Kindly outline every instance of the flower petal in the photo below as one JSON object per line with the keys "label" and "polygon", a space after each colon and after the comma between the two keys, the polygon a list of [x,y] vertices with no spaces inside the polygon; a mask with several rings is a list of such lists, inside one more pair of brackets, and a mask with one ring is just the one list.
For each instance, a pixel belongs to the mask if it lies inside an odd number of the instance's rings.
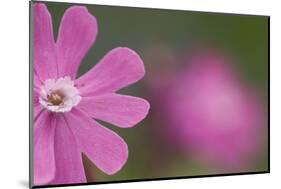
{"label": "flower petal", "polygon": [[137,81],[143,77],[145,73],[144,65],[141,59],[137,53],[132,50],[128,48],[119,47],[114,49],[107,53],[101,61],[93,68],[77,80],[76,83],[82,96],[90,96],[93,94],[108,92],[114,92]]}
{"label": "flower petal", "polygon": [[[39,76],[41,81],[43,81],[49,78],[55,78],[57,75],[57,66],[55,52],[55,44],[53,36],[52,19],[50,14],[47,9],[46,5],[41,3],[35,3],[34,6],[34,72]],[[37,81],[35,79],[36,83],[37,85]]]}
{"label": "flower petal", "polygon": [[38,75],[35,71],[34,69],[33,80],[33,84],[34,88],[35,88],[39,89],[42,84],[42,83]]}
{"label": "flower petal", "polygon": [[71,112],[67,113],[66,120],[70,125],[72,130],[76,137],[80,147],[81,151],[87,155],[90,160],[100,169],[104,172],[110,175],[115,173],[120,170],[127,160],[128,156],[128,150],[127,145],[122,138],[112,131],[104,127],[89,117],[84,113],[77,109],[73,109]]}
{"label": "flower petal", "polygon": [[58,37],[57,42],[57,51],[58,61],[60,64],[59,69],[59,73],[60,77],[65,76],[71,76],[72,79],[75,79],[76,73],[81,62],[81,61],[88,51],[94,42],[96,38],[97,32],[97,23],[95,17],[91,15],[88,11],[86,7],[82,6],[73,6],[66,10],[63,17],[60,25]]}
{"label": "flower petal", "polygon": [[[62,115],[57,115],[57,121],[55,137],[55,152],[56,168],[56,172],[54,180],[50,183],[55,184],[63,184],[78,183],[82,183],[86,182],[86,179],[83,166],[82,159],[82,154],[79,152],[75,138],[68,125],[64,117],[66,116]],[[80,125],[75,125],[78,126]]]}
{"label": "flower petal", "polygon": [[34,104],[34,110],[33,117],[34,115],[34,120],[36,120],[39,114],[42,110],[42,108],[40,104]]}
{"label": "flower petal", "polygon": [[79,108],[86,112],[94,118],[111,123],[120,127],[124,127],[124,128],[133,126],[145,118],[147,114],[150,106],[148,102],[144,99],[140,98],[112,93],[113,94],[108,94],[92,97],[83,97],[79,104]]}
{"label": "flower petal", "polygon": [[55,133],[54,129],[56,125],[55,120],[49,112],[45,111],[39,115],[38,119],[36,119],[34,129],[34,184],[37,185],[47,184],[48,182],[52,180],[55,175],[55,170],[54,147],[54,133]]}
{"label": "flower petal", "polygon": [[42,110],[43,109],[40,104],[39,101],[39,90],[36,88],[34,88],[33,97],[33,108],[34,106],[33,113],[33,117],[35,121],[37,117]]}

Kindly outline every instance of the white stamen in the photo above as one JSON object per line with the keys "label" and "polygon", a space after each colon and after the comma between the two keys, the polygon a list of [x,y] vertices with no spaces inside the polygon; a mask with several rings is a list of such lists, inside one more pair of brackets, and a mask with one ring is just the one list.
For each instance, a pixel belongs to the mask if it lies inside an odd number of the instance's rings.
{"label": "white stamen", "polygon": [[39,100],[40,104],[48,110],[54,112],[67,112],[69,111],[80,102],[81,98],[78,91],[70,77],[66,76],[68,77],[62,77],[58,79],[50,79],[46,80],[44,84],[41,88],[41,90]]}

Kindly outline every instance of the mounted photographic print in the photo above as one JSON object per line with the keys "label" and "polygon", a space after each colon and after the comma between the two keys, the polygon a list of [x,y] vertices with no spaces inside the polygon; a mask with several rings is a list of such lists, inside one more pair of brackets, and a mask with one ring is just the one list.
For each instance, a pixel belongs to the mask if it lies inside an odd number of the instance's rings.
{"label": "mounted photographic print", "polygon": [[269,16],[247,15],[127,7],[36,1],[30,1],[30,8],[30,131],[30,187],[46,187],[170,179],[262,173],[269,173]]}

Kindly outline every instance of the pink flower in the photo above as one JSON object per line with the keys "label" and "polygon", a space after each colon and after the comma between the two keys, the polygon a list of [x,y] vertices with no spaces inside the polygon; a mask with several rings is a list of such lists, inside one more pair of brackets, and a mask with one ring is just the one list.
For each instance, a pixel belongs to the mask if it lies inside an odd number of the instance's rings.
{"label": "pink flower", "polygon": [[132,96],[120,95],[115,92],[122,88],[134,83],[141,79],[145,73],[143,62],[136,52],[130,49],[121,47],[116,48],[107,53],[97,65],[80,78],[76,78],[77,71],[82,59],[93,44],[97,34],[97,23],[95,17],[90,14],[84,6],[73,6],[64,13],[60,26],[57,41],[54,41],[51,15],[44,4],[35,3],[34,8],[34,123],[34,181],[35,185],[50,184],[81,183],[86,181],[81,156],[82,152],[101,170],[110,175],[120,170],[127,160],[128,156],[128,148],[124,140],[115,133],[99,124],[95,119],[108,122],[122,128],[132,127],[145,118],[149,109],[149,104],[146,100]]}
{"label": "pink flower", "polygon": [[[157,90],[160,96],[155,95],[158,99],[159,110],[164,114],[160,117],[166,117],[168,122],[168,133],[169,141],[174,141],[186,152],[189,157],[194,156],[202,162],[207,163],[212,167],[222,169],[226,171],[239,171],[258,160],[259,154],[264,145],[265,127],[265,122],[262,112],[261,105],[254,93],[250,88],[241,84],[236,75],[231,68],[228,60],[218,53],[209,51],[204,51],[195,53],[186,61],[188,65],[182,72],[171,78],[167,82],[161,78]],[[161,90],[166,92],[162,94]]]}

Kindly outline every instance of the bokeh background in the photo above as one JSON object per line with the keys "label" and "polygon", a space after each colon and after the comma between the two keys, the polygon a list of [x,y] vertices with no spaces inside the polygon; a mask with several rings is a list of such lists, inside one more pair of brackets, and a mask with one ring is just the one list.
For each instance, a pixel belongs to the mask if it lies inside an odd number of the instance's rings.
{"label": "bokeh background", "polygon": [[[88,10],[98,19],[98,35],[95,43],[82,62],[79,72],[80,76],[91,68],[110,50],[119,46],[124,46],[135,50],[140,55],[144,62],[146,70],[146,75],[142,80],[131,86],[121,90],[120,93],[146,98],[151,104],[151,110],[147,117],[135,127],[128,129],[117,128],[107,123],[102,123],[123,137],[129,148],[129,158],[125,166],[117,174],[110,176],[103,173],[98,169],[85,157],[83,159],[88,182],[160,178],[244,172],[259,172],[268,170],[267,128],[268,116],[268,29],[268,18],[263,16],[254,16],[208,13],[185,11],[150,9],[91,5],[87,5]],[[253,90],[260,106],[263,118],[261,123],[264,128],[259,147],[259,151],[250,164],[239,169],[224,169],[203,162],[193,155],[192,151],[181,150],[172,142],[173,138],[163,134],[170,123],[165,122],[166,113],[154,103],[155,86],[151,84],[157,80],[157,76],[170,75],[169,70],[174,75],[189,63],[183,60],[198,49],[211,49],[219,52],[233,61],[225,62],[235,69],[236,76],[243,85],[247,86]],[[56,37],[60,21],[64,12],[72,4],[47,2],[46,4],[52,16],[55,36]],[[239,136],[234,136],[234,139],[239,140]]]}

